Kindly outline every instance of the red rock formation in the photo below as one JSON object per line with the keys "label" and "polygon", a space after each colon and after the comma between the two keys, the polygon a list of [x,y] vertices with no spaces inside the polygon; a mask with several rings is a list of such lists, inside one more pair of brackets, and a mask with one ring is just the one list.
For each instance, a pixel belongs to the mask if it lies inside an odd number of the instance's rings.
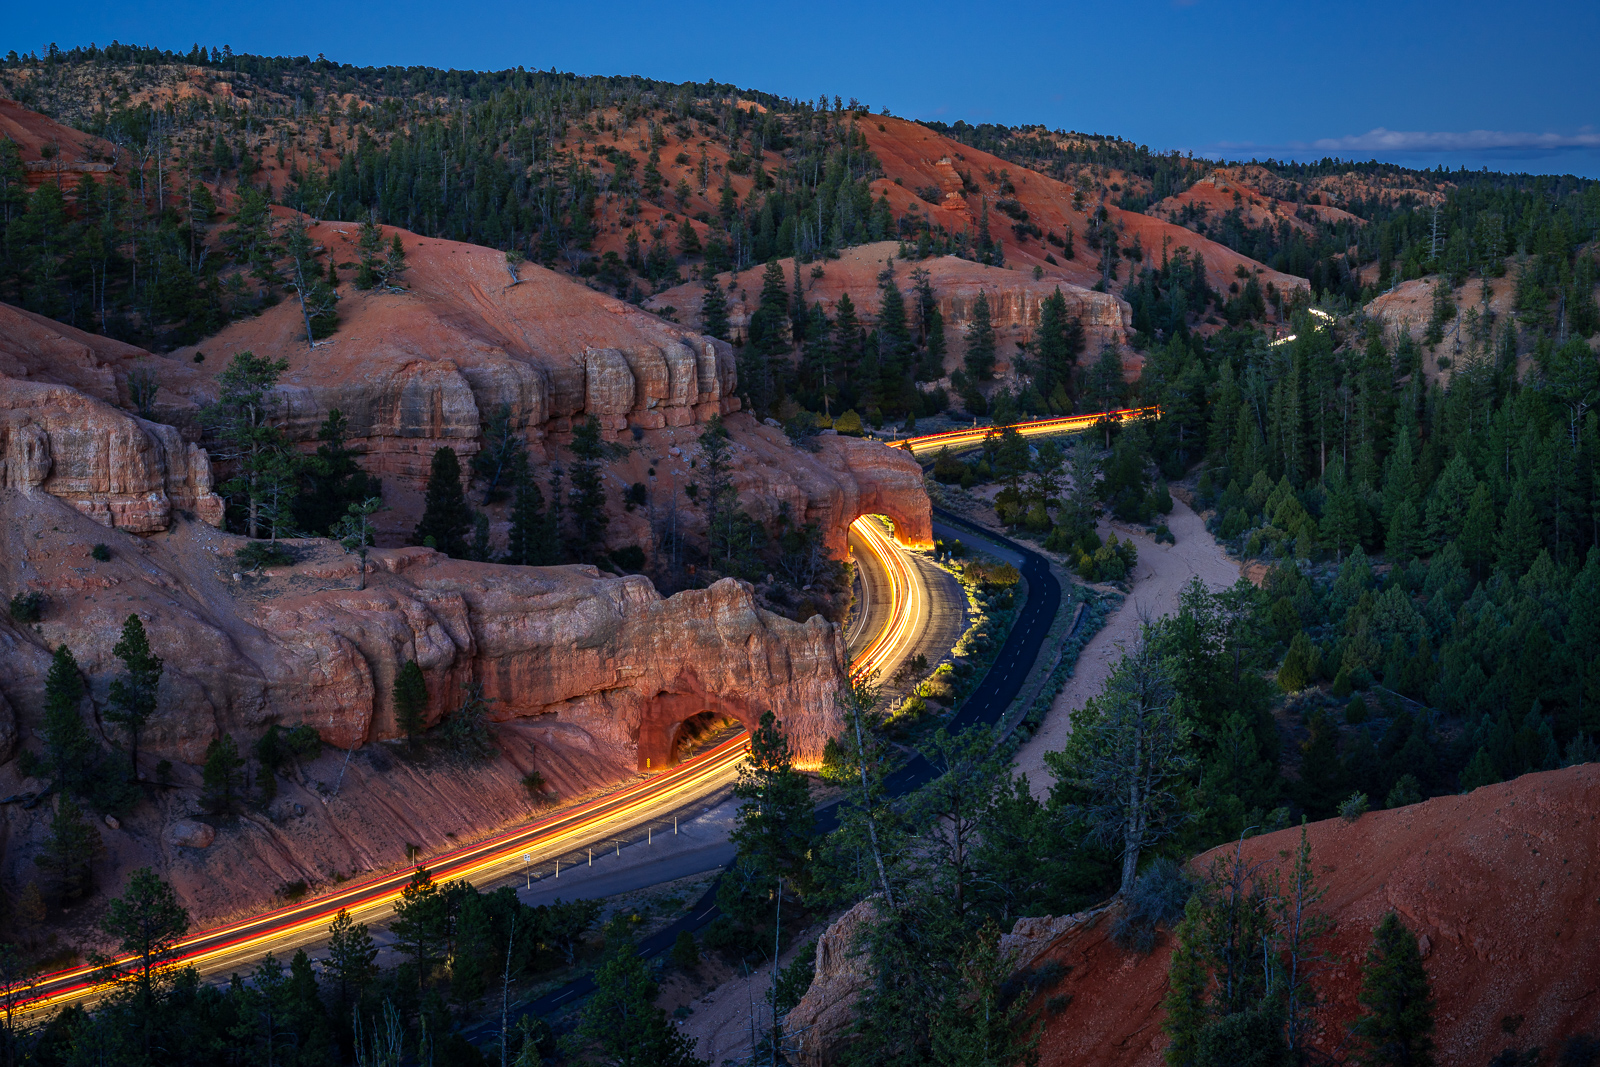
{"label": "red rock formation", "polygon": [[0,689],[22,710],[24,730],[37,723],[40,642],[71,646],[99,696],[118,667],[110,651],[128,610],[140,611],[154,647],[167,661],[162,712],[153,719],[141,748],[152,756],[197,763],[218,732],[255,733],[270,722],[311,724],[329,742],[346,748],[398,735],[392,716],[392,683],[404,662],[418,661],[430,681],[430,723],[460,704],[460,684],[480,681],[499,721],[554,716],[627,765],[634,763],[645,713],[659,726],[658,698],[696,693],[710,701],[705,707],[751,722],[769,707],[780,711],[803,758],[817,759],[834,726],[833,692],[841,676],[842,653],[835,628],[820,618],[797,624],[756,608],[748,585],[731,579],[664,599],[644,577],[602,577],[593,567],[519,568],[454,561],[426,548],[378,550],[370,560],[367,588],[356,590],[357,560],[328,541],[291,542],[306,559],[254,579],[233,579],[232,551],[244,541],[197,524],[179,524],[159,538],[113,540],[111,562],[92,562],[88,548],[105,533],[59,504],[8,491],[0,503],[16,553],[3,566],[7,587],[45,592],[49,605],[37,635],[15,634],[18,653],[0,667]]}
{"label": "red rock formation", "polygon": [[224,503],[213,491],[211,467],[206,451],[184,441],[176,428],[136,418],[104,402],[67,387],[32,381],[22,381],[0,375],[0,487],[31,493],[40,490],[68,502],[103,525],[143,534],[167,528],[173,506],[191,511],[214,526],[221,523]]}
{"label": "red rock formation", "polygon": [[[1549,1054],[1573,1033],[1600,1029],[1594,964],[1600,949],[1600,765],[1588,764],[1364,816],[1352,825],[1335,819],[1310,826],[1316,876],[1329,891],[1322,905],[1339,924],[1323,948],[1335,958],[1314,980],[1323,999],[1312,1044],[1324,1054],[1336,1050],[1357,1010],[1360,968],[1376,924],[1392,908],[1418,936],[1438,1006],[1436,1039],[1440,1064],[1486,1063],[1506,1046],[1542,1046]],[[1171,944],[1166,936],[1149,957],[1124,951],[1110,941],[1108,920],[1081,925],[1057,940],[1044,956],[1070,968],[1063,980],[1040,997],[1071,996],[1065,1012],[1046,1016],[1040,1059],[1044,1065],[1158,1066],[1167,1040],[1160,1030]],[[1299,843],[1298,828],[1247,840],[1246,858],[1276,866]]]}
{"label": "red rock formation", "polygon": [[[1573,1034],[1600,1030],[1595,964],[1600,949],[1600,764],[1587,764],[1365,816],[1353,824],[1333,819],[1309,826],[1314,869],[1327,894],[1319,906],[1336,920],[1335,931],[1317,946],[1331,960],[1312,978],[1320,998],[1311,1042],[1319,1055],[1336,1055],[1358,1010],[1361,969],[1374,927],[1392,909],[1417,936],[1438,1006],[1436,1039],[1440,1064],[1486,1063],[1505,1047],[1556,1049]],[[1064,969],[1060,981],[1039,990],[1033,1007],[1045,1025],[1039,1050],[1044,1067],[1159,1067],[1167,1040],[1161,1028],[1172,939],[1166,933],[1149,956],[1119,948],[1110,938],[1113,913],[1100,909],[1072,916],[1020,920],[1000,946],[1017,968],[1054,962]],[[872,980],[871,968],[853,950],[872,906],[870,900],[845,913],[820,940],[814,984],[786,1023],[799,1048],[790,1058],[799,1067],[823,1067],[836,1061],[858,995]],[[1298,827],[1251,839],[1243,844],[1246,861],[1270,869],[1288,863],[1299,843]],[[1190,866],[1199,872],[1230,845],[1197,857]],[[1046,999],[1065,998],[1066,1009],[1045,1012]]]}
{"label": "red rock formation", "polygon": [[[1131,313],[1126,302],[1114,296],[1092,291],[1052,273],[1037,280],[1029,272],[980,264],[948,255],[913,263],[893,259],[900,246],[890,241],[844,249],[839,258],[825,263],[823,277],[808,280],[807,303],[821,303],[831,316],[840,296],[848,293],[859,313],[869,318],[876,316],[882,296],[877,278],[887,261],[893,263],[902,292],[910,292],[912,268],[927,269],[946,324],[950,346],[946,369],[959,366],[964,347],[964,328],[971,323],[972,307],[980,291],[987,294],[1000,342],[1029,338],[1038,321],[1041,301],[1060,287],[1070,312],[1083,318],[1091,354],[1103,344],[1124,344]],[[758,302],[763,267],[754,267],[736,275],[718,275],[718,284],[734,287],[728,293],[730,322],[737,332],[746,329]],[[667,290],[646,302],[649,307],[673,306],[698,321],[705,286],[697,282]],[[998,345],[1003,363],[1015,348],[1009,342]],[[787,277],[793,277],[793,261],[779,261]]]}
{"label": "red rock formation", "polygon": [[[285,302],[176,354],[180,361],[204,350],[212,377],[240,350],[290,363],[278,389],[283,421],[292,439],[310,443],[330,408],[338,408],[349,421],[350,446],[366,455],[365,467],[403,485],[421,488],[434,449],[449,444],[465,457],[477,451],[481,428],[501,408],[509,409],[514,426],[528,435],[536,459],[544,459],[546,438],[565,442],[574,417],[593,415],[613,440],[623,430],[686,426],[738,408],[732,349],[540,267],[523,264],[514,283],[502,253],[481,246],[425,238],[386,228],[403,239],[409,264],[403,293],[340,289],[340,327],[328,341],[308,349],[298,309]],[[356,224],[325,222],[311,226],[311,237],[337,259],[355,258]]]}
{"label": "red rock formation", "polygon": [[[128,612],[138,612],[165,667],[159,708],[140,741],[147,778],[159,758],[176,760],[181,793],[130,816],[130,837],[109,861],[119,869],[156,861],[168,868],[200,915],[263,899],[282,882],[403,861],[406,842],[445,847],[445,833],[474,835],[527,817],[532,809],[520,778],[535,768],[564,799],[672,761],[678,723],[707,711],[753,724],[767,708],[778,712],[803,762],[819,762],[826,739],[837,731],[834,695],[843,676],[843,647],[836,627],[819,617],[798,624],[757,608],[750,586],[730,578],[664,599],[644,577],[603,577],[591,567],[521,568],[452,561],[427,548],[375,551],[364,590],[355,589],[358,560],[325,540],[291,542],[303,560],[256,577],[235,578],[232,552],[245,542],[196,522],[175,522],[165,532],[141,537],[105,528],[51,495],[0,489],[0,590],[40,590],[48,600],[37,630],[0,618],[0,760],[37,733],[43,715],[43,684],[51,649],[64,642],[74,651],[90,686],[83,713],[108,744],[123,737],[99,715],[120,665],[112,650]],[[209,864],[193,857],[194,835],[165,827],[192,812],[205,746],[224,731],[246,746],[269,724],[309,724],[334,745],[364,749],[345,779],[341,753],[295,775],[298,810],[220,836]],[[502,756],[471,771],[393,767],[370,742],[396,737],[391,690],[399,667],[412,659],[424,668],[430,694],[429,723],[460,706],[464,682],[482,683]],[[0,875],[25,882],[48,820],[7,807],[9,837]],[[0,763],[0,795],[39,787],[12,761]],[[112,549],[109,562],[94,561],[89,549],[102,540]]]}
{"label": "red rock formation", "polygon": [[75,189],[82,174],[95,175],[101,182],[114,168],[118,149],[108,141],[79,131],[22,106],[0,90],[0,137],[14,142],[19,148],[29,188],[35,188],[47,182],[57,182],[66,190]]}

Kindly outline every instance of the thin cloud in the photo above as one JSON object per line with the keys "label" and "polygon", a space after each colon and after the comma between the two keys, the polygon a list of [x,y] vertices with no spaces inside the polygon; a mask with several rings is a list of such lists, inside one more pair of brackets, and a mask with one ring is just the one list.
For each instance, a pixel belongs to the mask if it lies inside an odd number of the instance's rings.
{"label": "thin cloud", "polygon": [[1504,149],[1547,150],[1600,147],[1600,133],[1587,126],[1575,134],[1536,133],[1481,130],[1454,132],[1396,131],[1378,127],[1363,134],[1315,140],[1308,145],[1290,145],[1335,153],[1397,152],[1456,152]]}

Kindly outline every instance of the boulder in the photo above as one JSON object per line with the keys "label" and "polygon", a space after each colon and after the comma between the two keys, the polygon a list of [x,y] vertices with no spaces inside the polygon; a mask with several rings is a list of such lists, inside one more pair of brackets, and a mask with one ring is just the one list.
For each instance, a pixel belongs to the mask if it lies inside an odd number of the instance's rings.
{"label": "boulder", "polygon": [[164,835],[166,843],[175,847],[202,849],[209,847],[215,839],[216,833],[212,826],[195,820],[181,819],[169,825]]}

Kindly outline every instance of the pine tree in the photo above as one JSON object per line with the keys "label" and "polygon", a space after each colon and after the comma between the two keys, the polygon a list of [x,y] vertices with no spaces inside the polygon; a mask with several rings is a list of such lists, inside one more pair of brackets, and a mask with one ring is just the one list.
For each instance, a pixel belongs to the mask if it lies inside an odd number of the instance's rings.
{"label": "pine tree", "polygon": [[608,933],[608,951],[594,974],[595,989],[584,1009],[577,1032],[588,1041],[598,1045],[604,1062],[612,1067],[702,1067],[704,1062],[693,1057],[694,1042],[679,1032],[663,1010],[654,1006],[657,989],[644,960],[637,954],[634,944],[621,934],[620,920]]}
{"label": "pine tree", "polygon": [[737,824],[730,838],[737,849],[735,863],[752,877],[725,879],[717,901],[724,912],[749,929],[764,924],[776,896],[802,874],[812,847],[813,804],[806,779],[794,767],[787,737],[772,711],[767,710],[752,735],[750,751],[740,769],[733,796],[745,802],[736,817]]}
{"label": "pine tree", "polygon": [[348,1005],[353,998],[359,998],[362,991],[380,971],[376,964],[377,949],[369,934],[367,925],[355,923],[346,909],[341,908],[329,929],[328,956],[324,967],[337,978],[341,1008]]}
{"label": "pine tree", "polygon": [[84,818],[83,811],[70,795],[63,795],[50,825],[50,835],[36,861],[49,877],[59,901],[77,900],[89,891],[93,884],[93,863],[104,850],[98,830]]}
{"label": "pine tree", "polygon": [[1496,544],[1496,565],[1513,578],[1521,577],[1533,562],[1541,547],[1542,540],[1538,523],[1525,479],[1519,477],[1513,484],[1511,494],[1504,511],[1504,518]]}
{"label": "pine tree", "polygon": [[703,483],[699,489],[699,497],[703,505],[707,527],[707,556],[713,566],[717,566],[720,555],[723,568],[731,561],[733,546],[730,534],[737,518],[737,497],[729,471],[731,444],[728,433],[719,415],[708,420],[698,440]]}
{"label": "pine tree", "polygon": [[426,681],[420,666],[415,660],[406,663],[397,674],[393,692],[393,708],[396,727],[405,735],[409,749],[414,751],[416,739],[425,728],[429,699]]}
{"label": "pine tree", "polygon": [[252,537],[259,536],[264,474],[273,457],[285,447],[281,431],[269,423],[269,397],[279,377],[288,366],[287,359],[267,360],[247,351],[234,356],[218,380],[219,400],[201,411],[202,420],[225,446],[213,452],[213,459],[234,462],[236,471],[234,477],[222,485],[222,491],[231,496],[244,496],[247,504],[247,533]]}
{"label": "pine tree", "polygon": [[85,689],[79,668],[68,646],[63,643],[55,649],[46,679],[44,723],[41,732],[44,745],[44,757],[53,779],[64,792],[82,794],[94,770],[95,745],[81,717],[80,708]]}
{"label": "pine tree", "polygon": [[436,450],[433,456],[425,497],[424,512],[412,535],[412,544],[428,544],[452,558],[464,558],[467,554],[467,534],[473,523],[473,515],[465,497],[458,458],[454,450],[447,446]]}
{"label": "pine tree", "polygon": [[117,978],[134,983],[141,997],[143,1017],[148,1019],[153,1005],[155,988],[162,966],[172,958],[178,943],[189,928],[190,917],[179,901],[173,887],[147,867],[134,870],[121,897],[110,901],[100,923],[100,928],[128,958],[125,964],[109,965],[109,961],[103,961]]}
{"label": "pine tree", "polygon": [[381,495],[381,482],[363,471],[347,443],[348,421],[339,409],[333,408],[318,430],[319,445],[314,455],[306,458],[300,469],[306,484],[293,501],[294,519],[299,528],[321,534],[329,531],[345,517],[350,506]]}
{"label": "pine tree", "polygon": [[945,359],[947,351],[947,344],[943,314],[936,304],[929,312],[926,345],[919,378],[926,381],[935,381],[945,376]]}
{"label": "pine tree", "polygon": [[511,528],[509,533],[507,553],[503,562],[515,565],[551,565],[560,561],[558,540],[550,535],[547,517],[544,513],[544,499],[537,483],[527,469],[518,474],[511,512]]}
{"label": "pine tree", "polygon": [[726,295],[713,274],[704,283],[704,295],[701,306],[702,332],[708,336],[726,341],[729,333],[729,322]]}
{"label": "pine tree", "polygon": [[967,373],[979,382],[993,380],[996,358],[996,341],[991,319],[991,309],[986,292],[980,291],[973,308],[973,320],[967,331],[967,345],[964,365]]}
{"label": "pine tree", "polygon": [[1041,302],[1039,325],[1035,332],[1033,348],[1037,361],[1035,385],[1041,395],[1050,396],[1057,386],[1065,386],[1070,383],[1072,366],[1077,354],[1071,351],[1070,324],[1065,299],[1058,286],[1051,295]]}
{"label": "pine tree", "polygon": [[1405,926],[1394,911],[1388,912],[1376,929],[1363,971],[1362,988],[1357,998],[1365,1011],[1350,1028],[1359,1049],[1357,1061],[1365,1067],[1430,1067],[1434,1062],[1434,1019],[1435,1003],[1415,935]]}
{"label": "pine tree", "polygon": [[574,427],[572,449],[575,459],[569,475],[571,490],[570,496],[575,536],[573,555],[580,560],[600,559],[605,554],[605,536],[609,521],[605,508],[603,473],[600,462],[604,454],[598,421],[591,416]]}
{"label": "pine tree", "polygon": [[355,285],[358,289],[369,290],[378,285],[384,247],[382,230],[370,215],[360,226],[357,245],[358,253],[358,271]]}
{"label": "pine tree", "polygon": [[395,917],[391,924],[391,931],[399,943],[400,951],[412,958],[418,974],[419,988],[425,989],[436,961],[449,936],[451,900],[442,887],[433,881],[430,872],[420,865],[401,892],[400,900],[395,903]]}
{"label": "pine tree", "polygon": [[163,670],[163,660],[152,653],[142,621],[136,614],[130,614],[125,622],[120,639],[113,649],[113,653],[124,662],[127,678],[113,680],[109,690],[110,707],[104,717],[125,727],[130,739],[130,775],[133,780],[139,780],[138,751],[140,734],[145,724],[157,709],[158,689]]}
{"label": "pine tree", "polygon": [[246,761],[241,757],[236,743],[230,734],[225,733],[209,742],[202,769],[203,805],[210,813],[227,816],[235,812],[242,785],[240,771]]}
{"label": "pine tree", "polygon": [[930,1035],[930,1062],[941,1067],[1033,1067],[1039,1060],[1037,1049],[1044,1029],[1042,1023],[1025,1016],[1027,1005],[1024,997],[1007,995],[1012,973],[1011,963],[1000,951],[1000,930],[991,919],[970,937],[957,964],[963,992],[959,1005],[947,1004],[935,1015]]}
{"label": "pine tree", "polygon": [[1473,491],[1464,516],[1458,542],[1463,560],[1476,576],[1484,577],[1493,561],[1497,536],[1497,524],[1495,510],[1491,494],[1487,485],[1480,482]]}
{"label": "pine tree", "polygon": [[1203,906],[1198,894],[1191,896],[1186,905],[1184,917],[1174,932],[1175,945],[1170,959],[1168,975],[1168,992],[1163,1004],[1166,1017],[1162,1026],[1168,1037],[1164,1058],[1169,1067],[1196,1067],[1199,1037],[1208,1017],[1207,994],[1210,976],[1203,948]]}
{"label": "pine tree", "polygon": [[504,492],[502,485],[514,483],[527,463],[526,445],[522,435],[518,433],[510,404],[504,403],[497,410],[483,430],[483,446],[471,461],[474,473],[486,483],[484,489],[484,503],[488,504],[503,498]]}

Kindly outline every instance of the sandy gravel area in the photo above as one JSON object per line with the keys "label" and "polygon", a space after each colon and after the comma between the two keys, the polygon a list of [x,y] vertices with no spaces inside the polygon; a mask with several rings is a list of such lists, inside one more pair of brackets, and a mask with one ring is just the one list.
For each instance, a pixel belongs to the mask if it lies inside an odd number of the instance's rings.
{"label": "sandy gravel area", "polygon": [[[719,961],[714,966],[718,974],[705,976],[715,983],[714,988],[702,992],[703,986],[681,975],[664,982],[656,1004],[669,1012],[681,1004],[689,1006],[694,1013],[679,1023],[681,1032],[696,1042],[695,1056],[714,1064],[749,1058],[752,1046],[752,1020],[757,1030],[770,1026],[770,1009],[765,999],[771,986],[772,975],[770,962],[751,974],[734,973]],[[807,929],[789,945],[779,960],[780,968],[787,965],[806,944],[820,936],[826,928],[826,923],[818,923]]]}
{"label": "sandy gravel area", "polygon": [[1083,650],[1074,672],[1055,699],[1040,730],[1016,752],[1014,767],[1029,778],[1032,793],[1041,798],[1047,793],[1052,781],[1043,761],[1044,753],[1061,749],[1071,731],[1071,716],[1098,692],[1126,646],[1137,633],[1141,614],[1157,617],[1175,612],[1181,590],[1197,575],[1213,591],[1233,584],[1240,577],[1240,566],[1225,554],[1194,511],[1177,498],[1167,523],[1177,543],[1158,545],[1139,529],[1102,521],[1099,529],[1103,539],[1114,531],[1120,540],[1132,538],[1139,553],[1130,595]]}

